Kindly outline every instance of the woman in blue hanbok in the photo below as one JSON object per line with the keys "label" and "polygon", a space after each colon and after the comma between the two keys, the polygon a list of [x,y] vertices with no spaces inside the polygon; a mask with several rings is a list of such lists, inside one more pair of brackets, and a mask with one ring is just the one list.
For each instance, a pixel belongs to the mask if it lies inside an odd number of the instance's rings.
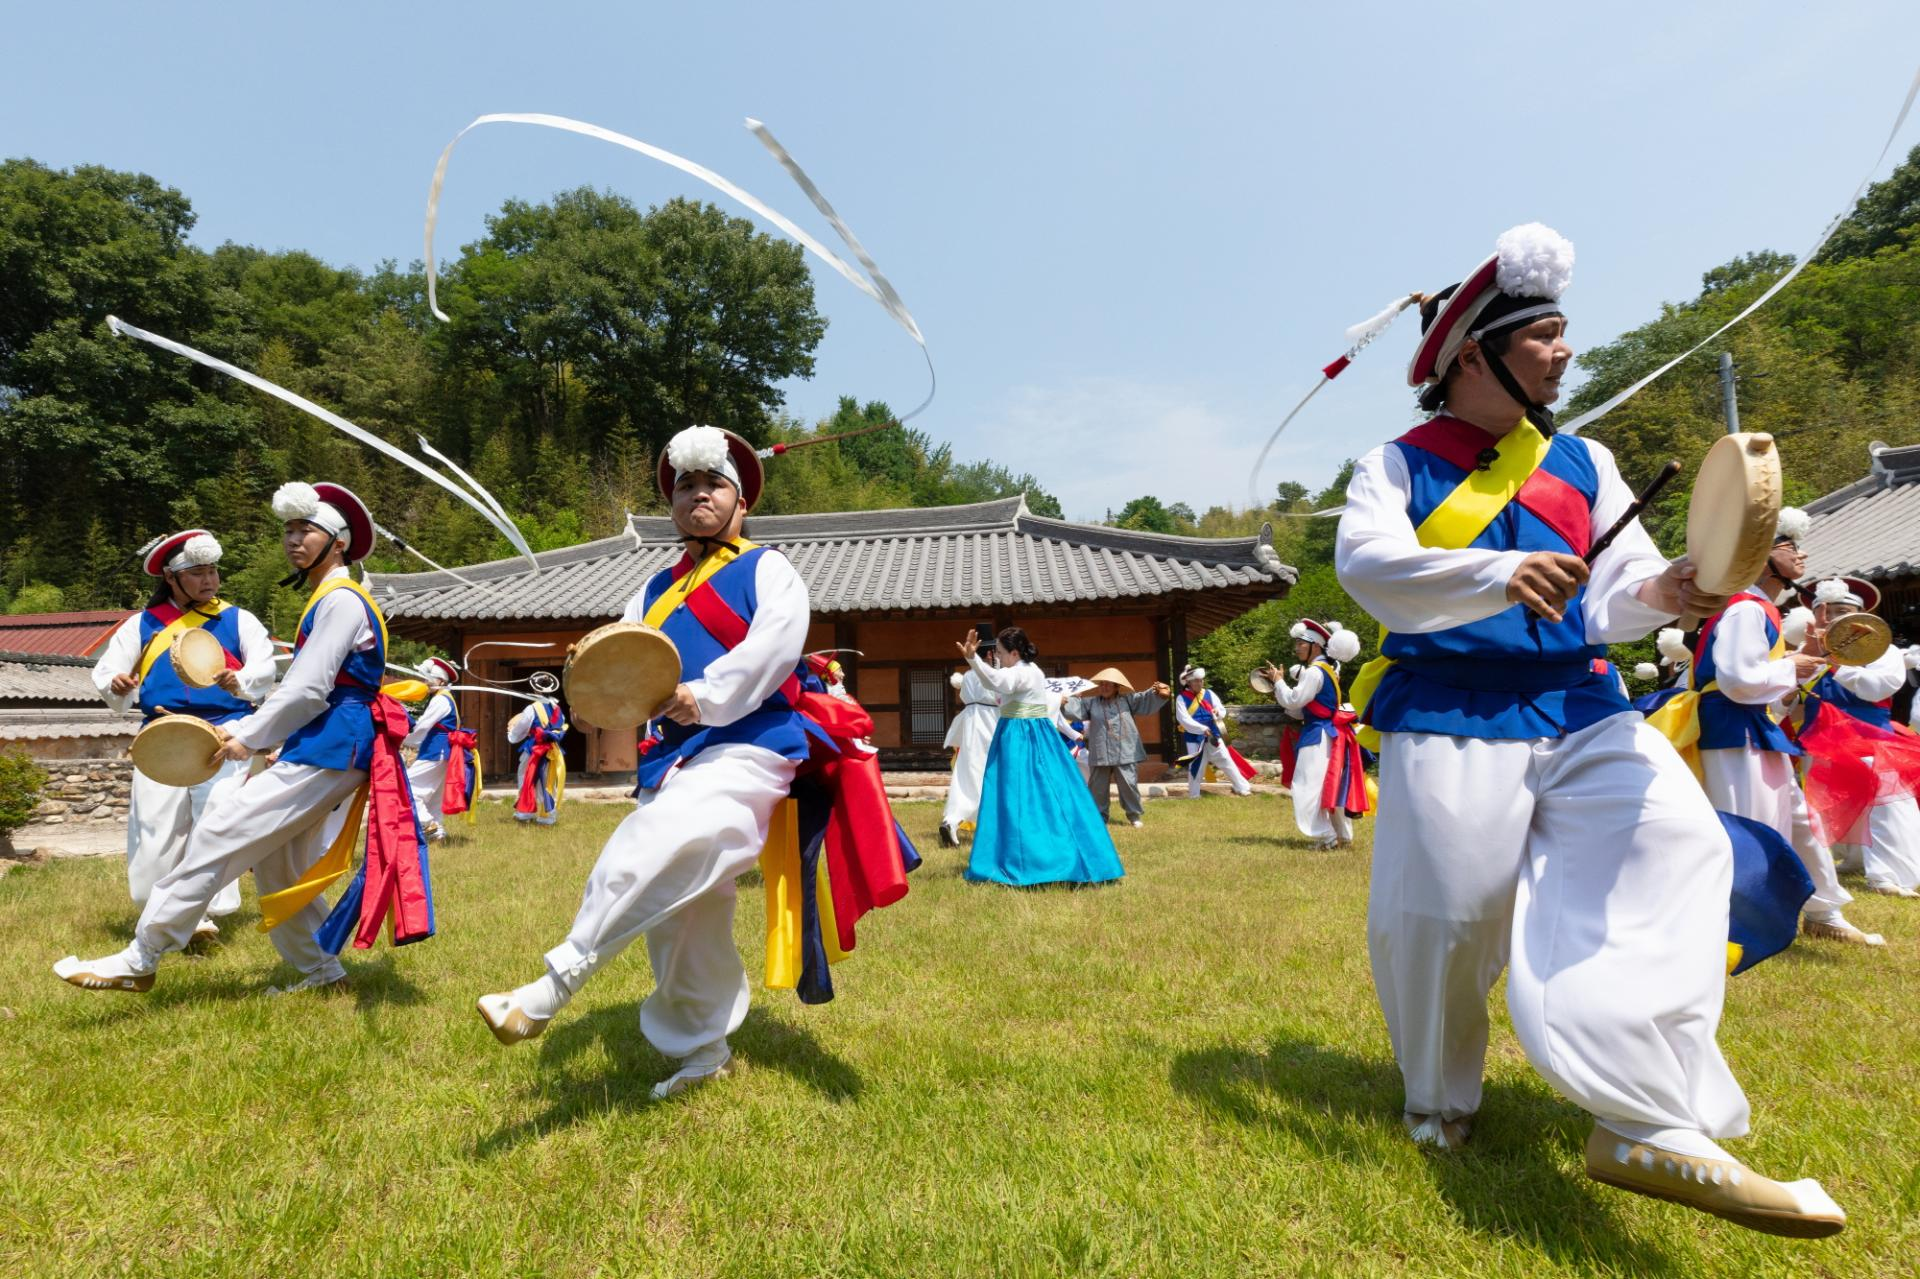
{"label": "woman in blue hanbok", "polygon": [[1022,886],[1056,883],[1088,884],[1118,880],[1124,872],[1101,813],[1095,808],[1064,740],[1057,730],[1044,674],[1033,663],[1038,653],[1023,630],[1012,626],[999,633],[995,654],[999,666],[990,665],[979,656],[980,636],[972,630],[957,647],[981,682],[1000,698],[999,717],[988,756],[967,879]]}

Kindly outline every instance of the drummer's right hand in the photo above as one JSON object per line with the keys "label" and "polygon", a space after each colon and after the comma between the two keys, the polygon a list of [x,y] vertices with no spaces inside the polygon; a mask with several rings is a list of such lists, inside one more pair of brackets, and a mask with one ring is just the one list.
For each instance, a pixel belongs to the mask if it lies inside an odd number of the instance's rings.
{"label": "drummer's right hand", "polygon": [[123,696],[134,690],[138,685],[138,681],[128,674],[114,675],[110,682],[110,689],[114,696]]}
{"label": "drummer's right hand", "polygon": [[650,718],[665,718],[685,727],[699,724],[701,712],[698,703],[687,684],[682,683],[677,686],[673,695],[661,704]]}
{"label": "drummer's right hand", "polygon": [[230,736],[223,740],[218,752],[218,758],[233,761],[244,761],[250,759],[254,753],[253,749],[238,739]]}
{"label": "drummer's right hand", "polygon": [[1519,603],[1550,622],[1560,622],[1563,616],[1562,607],[1589,577],[1589,568],[1581,557],[1551,552],[1536,552],[1526,555],[1507,583],[1506,597],[1509,601]]}

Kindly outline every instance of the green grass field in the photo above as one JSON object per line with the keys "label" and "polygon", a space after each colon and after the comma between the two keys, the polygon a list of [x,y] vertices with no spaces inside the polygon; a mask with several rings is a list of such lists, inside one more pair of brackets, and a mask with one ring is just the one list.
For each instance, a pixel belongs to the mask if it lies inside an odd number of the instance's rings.
{"label": "green grass field", "polygon": [[[1805,943],[1733,982],[1721,1040],[1754,1105],[1754,1136],[1733,1146],[1774,1177],[1818,1176],[1852,1215],[1847,1233],[1822,1243],[1780,1241],[1589,1183],[1580,1172],[1588,1121],[1530,1072],[1498,1010],[1485,1104],[1473,1145],[1452,1154],[1415,1150],[1399,1127],[1400,1088],[1369,981],[1364,935],[1366,853],[1306,850],[1281,799],[1152,803],[1145,830],[1117,832],[1129,877],[1104,890],[1021,892],[965,884],[958,855],[935,848],[936,807],[903,805],[900,815],[928,857],[907,900],[863,922],[858,953],[835,970],[840,999],[819,1009],[761,990],[734,1047],[746,1070],[730,1081],[657,1105],[647,1090],[669,1067],[638,1035],[635,1005],[651,984],[642,947],[609,966],[540,1041],[503,1050],[472,1011],[475,996],[529,979],[567,926],[588,866],[624,808],[573,805],[555,830],[516,829],[496,802],[434,857],[441,936],[408,949],[348,953],[354,994],[266,999],[262,987],[286,976],[248,907],[209,956],[169,959],[151,995],[87,994],[57,984],[49,963],[118,949],[134,922],[118,858],[24,867],[0,885],[0,1275],[889,1275],[1906,1275],[1920,1270],[1920,904],[1863,897],[1853,916],[1893,940],[1878,954]],[[743,882],[737,935],[758,984],[763,913],[757,881]]]}

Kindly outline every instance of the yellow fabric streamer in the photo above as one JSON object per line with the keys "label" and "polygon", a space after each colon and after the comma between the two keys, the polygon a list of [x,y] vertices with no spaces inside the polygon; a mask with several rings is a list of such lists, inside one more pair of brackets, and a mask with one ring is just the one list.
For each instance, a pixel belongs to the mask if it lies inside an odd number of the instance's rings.
{"label": "yellow fabric streamer", "polygon": [[741,537],[732,546],[717,546],[690,571],[668,587],[647,611],[643,618],[644,624],[659,629],[672,613],[682,606],[691,594],[724,567],[757,547],[756,543]]}
{"label": "yellow fabric streamer", "polygon": [[352,873],[355,867],[354,853],[371,785],[364,781],[353,795],[347,820],[327,852],[294,884],[283,890],[261,896],[258,902],[261,916],[257,931],[266,932],[296,914],[340,879]]}
{"label": "yellow fabric streamer", "polygon": [[144,679],[154,664],[169,651],[174,639],[185,631],[204,627],[232,605],[216,598],[183,614],[158,632],[144,649],[137,668],[137,679]]}
{"label": "yellow fabric streamer", "polygon": [[765,897],[767,934],[764,982],[768,989],[794,989],[802,971],[802,892],[797,803],[789,797],[780,801],[773,815],[766,844],[759,855]]}
{"label": "yellow fabric streamer", "polygon": [[[1690,664],[1688,672],[1688,688],[1674,695],[1651,715],[1646,716],[1647,722],[1671,742],[1701,784],[1705,785],[1704,772],[1698,743],[1700,735],[1699,708],[1703,694],[1718,689],[1716,679],[1696,691],[1692,686],[1697,671]],[[1786,652],[1784,637],[1777,637],[1769,653],[1769,661],[1779,660]],[[1770,706],[1767,711],[1770,718],[1774,713]]]}
{"label": "yellow fabric streamer", "polygon": [[380,687],[380,693],[406,703],[419,702],[427,697],[430,691],[424,680],[410,679],[402,679],[383,683]]}
{"label": "yellow fabric streamer", "polygon": [[[1465,549],[1493,522],[1545,460],[1551,442],[1525,417],[1494,446],[1498,455],[1487,471],[1472,470],[1414,530],[1419,544],[1430,549]],[[1350,703],[1361,717],[1394,659],[1382,653],[1361,666],[1349,690]],[[1381,747],[1380,734],[1370,724],[1356,725],[1356,736],[1363,746],[1377,753]],[[1390,634],[1383,626],[1379,639],[1382,649]]]}

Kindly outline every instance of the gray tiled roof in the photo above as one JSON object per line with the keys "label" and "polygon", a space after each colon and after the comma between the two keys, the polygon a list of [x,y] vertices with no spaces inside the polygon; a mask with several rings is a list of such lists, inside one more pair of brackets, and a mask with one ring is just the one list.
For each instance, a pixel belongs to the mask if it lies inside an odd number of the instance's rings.
{"label": "gray tiled roof", "polygon": [[89,708],[0,708],[0,741],[42,739],[131,737],[142,725],[142,717],[138,711],[116,712],[102,705]]}
{"label": "gray tiled roof", "polygon": [[47,654],[0,652],[0,700],[66,703],[98,704],[100,699],[89,677],[93,659],[64,657]]}
{"label": "gray tiled roof", "polygon": [[[1245,599],[1229,615],[1286,592],[1298,575],[1273,553],[1270,528],[1250,537],[1219,539],[1176,537],[1073,523],[1034,515],[1018,497],[948,507],[756,517],[748,520],[748,537],[785,552],[808,585],[815,614],[1027,606],[1192,593],[1203,600],[1223,591]],[[502,560],[458,570],[479,588],[440,573],[372,575],[371,585],[389,616],[397,620],[460,621],[615,618],[653,573],[671,564],[682,554],[667,517],[631,517],[629,534],[539,554],[537,575],[521,560]]]}
{"label": "gray tiled roof", "polygon": [[1805,544],[1809,577],[1848,575],[1878,580],[1920,573],[1920,445],[1898,448],[1881,447],[1872,453],[1872,468],[1866,477],[1808,504],[1806,511],[1815,518]]}

